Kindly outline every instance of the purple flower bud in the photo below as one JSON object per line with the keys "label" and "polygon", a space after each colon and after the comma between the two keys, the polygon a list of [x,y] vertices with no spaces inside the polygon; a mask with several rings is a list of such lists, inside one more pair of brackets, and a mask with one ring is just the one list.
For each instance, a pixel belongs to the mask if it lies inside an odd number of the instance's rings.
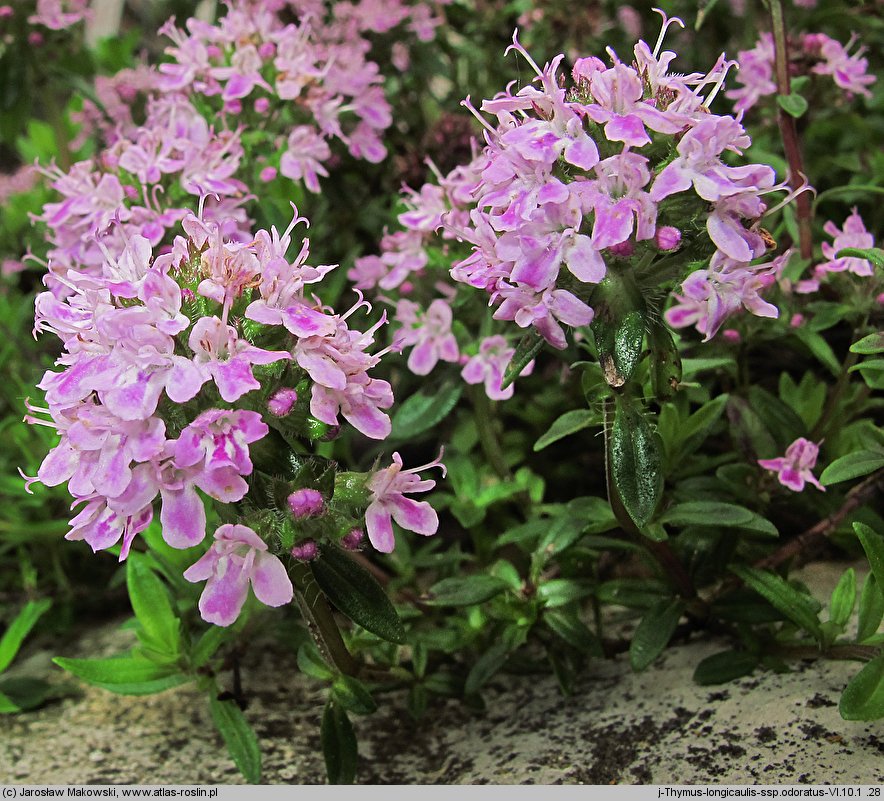
{"label": "purple flower bud", "polygon": [[264,60],[272,58],[276,53],[276,47],[274,43],[268,41],[262,43],[258,49],[258,55]]}
{"label": "purple flower bud", "polygon": [[41,33],[36,31],[32,31],[28,36],[28,43],[32,46],[37,47],[43,45],[44,38]]}
{"label": "purple flower bud", "polygon": [[259,175],[261,181],[266,183],[274,180],[277,176],[277,169],[271,166],[269,166],[262,169]]}
{"label": "purple flower bud", "polygon": [[268,98],[264,97],[260,97],[254,101],[254,109],[256,113],[263,114],[268,110],[270,106],[270,102]]}
{"label": "purple flower bud", "polygon": [[268,410],[276,417],[283,417],[289,414],[297,399],[297,392],[293,389],[283,388],[276,391],[268,401]]}
{"label": "purple flower bud", "polygon": [[317,557],[318,553],[318,546],[314,540],[310,539],[297,543],[291,550],[291,555],[296,559],[302,561],[311,561]]}
{"label": "purple flower bud", "polygon": [[723,338],[728,342],[732,344],[736,344],[740,343],[742,338],[740,332],[735,329],[725,329],[722,333]]}
{"label": "purple flower bud", "polygon": [[345,549],[353,551],[358,549],[364,536],[364,531],[356,526],[341,539],[341,544]]}
{"label": "purple flower bud", "polygon": [[14,12],[13,8],[8,5],[0,6],[0,18],[7,18],[13,16]]}
{"label": "purple flower bud", "polygon": [[324,510],[324,501],[320,492],[314,489],[307,488],[304,488],[293,491],[287,498],[287,502],[292,513],[296,519],[303,519],[321,514]]}
{"label": "purple flower bud", "polygon": [[634,254],[634,244],[628,240],[621,242],[613,245],[608,248],[610,253],[618,257],[628,258]]}
{"label": "purple flower bud", "polygon": [[680,245],[682,236],[680,230],[671,226],[663,226],[657,229],[655,236],[655,241],[658,248],[663,251],[672,251],[677,249]]}
{"label": "purple flower bud", "polygon": [[195,294],[190,288],[185,287],[181,289],[181,297],[184,302],[193,302],[195,298]]}
{"label": "purple flower bud", "polygon": [[235,98],[227,101],[224,105],[224,111],[236,115],[240,114],[242,111],[242,104],[240,100]]}
{"label": "purple flower bud", "polygon": [[209,58],[215,58],[217,59],[222,58],[223,54],[222,50],[216,44],[211,44],[206,47],[206,53]]}

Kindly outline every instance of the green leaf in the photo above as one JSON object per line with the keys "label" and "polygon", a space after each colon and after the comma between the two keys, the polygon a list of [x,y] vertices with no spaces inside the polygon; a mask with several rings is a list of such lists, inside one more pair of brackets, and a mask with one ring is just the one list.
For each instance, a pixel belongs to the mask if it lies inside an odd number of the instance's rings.
{"label": "green leaf", "polygon": [[47,599],[37,601],[29,601],[22,609],[6,630],[0,640],[0,674],[6,669],[16,656],[24,640],[40,618],[51,606],[51,601]]}
{"label": "green leaf", "polygon": [[261,780],[261,752],[257,737],[254,731],[237,705],[233,700],[219,700],[214,692],[209,697],[210,710],[213,720],[224,741],[233,760],[243,777],[251,784],[259,784]]}
{"label": "green leaf", "polygon": [[443,386],[431,394],[421,391],[407,398],[399,407],[393,416],[391,437],[398,439],[411,439],[429,430],[445,419],[456,405],[461,395],[463,384],[456,384]]}
{"label": "green leaf", "polygon": [[0,695],[8,699],[18,710],[25,711],[35,709],[43,705],[55,692],[55,688],[48,682],[42,679],[26,677],[0,679]]}
{"label": "green leaf", "polygon": [[698,684],[703,686],[727,683],[741,677],[751,674],[757,666],[759,661],[756,655],[743,651],[728,650],[713,655],[702,660],[697,666],[693,675],[693,680]]}
{"label": "green leaf", "polygon": [[193,666],[198,668],[203,666],[208,662],[225,640],[228,635],[228,629],[221,626],[211,625],[201,636],[194,646],[191,655],[191,659]]}
{"label": "green leaf", "polygon": [[884,587],[884,538],[877,534],[866,524],[859,522],[854,522],[853,528],[864,549],[872,571],[879,588]]}
{"label": "green leaf", "polygon": [[652,392],[655,398],[659,402],[669,399],[675,394],[682,379],[682,365],[679,350],[675,343],[670,330],[660,319],[654,318],[650,323],[650,329],[648,335],[648,345],[650,350],[651,384]]}
{"label": "green leaf", "polygon": [[464,693],[469,696],[479,691],[504,665],[509,655],[509,645],[503,642],[496,642],[485,651],[471,668],[467,676],[464,688]]}
{"label": "green leaf", "polygon": [[881,654],[864,666],[856,676],[848,683],[841,696],[839,708],[842,717],[847,720],[876,720],[884,717],[884,654]]}
{"label": "green leaf", "polygon": [[850,351],[859,354],[867,355],[880,353],[884,352],[884,330],[867,335],[850,346]]}
{"label": "green leaf", "polygon": [[777,95],[777,101],[779,105],[786,113],[795,118],[800,118],[807,110],[808,106],[808,102],[804,97],[799,94],[793,92],[788,95]]}
{"label": "green leaf", "polygon": [[589,596],[593,591],[593,586],[588,580],[574,579],[556,579],[547,580],[537,588],[537,597],[549,608],[559,607]]}
{"label": "green leaf", "polygon": [[733,528],[766,536],[777,537],[778,532],[774,525],[764,518],[744,507],[728,503],[708,501],[693,501],[674,505],[658,518],[660,522],[678,526],[700,526]]}
{"label": "green leaf", "polygon": [[146,695],[156,693],[192,681],[193,677],[181,672],[175,665],[160,665],[150,660],[136,656],[125,656],[99,659],[76,659],[59,657],[52,659],[55,664],[89,684],[122,695]]}
{"label": "green leaf", "polygon": [[0,714],[6,713],[13,714],[22,711],[20,707],[17,705],[9,698],[0,691]]}
{"label": "green leaf", "polygon": [[314,678],[321,680],[330,680],[335,676],[335,672],[325,661],[320,654],[316,646],[311,640],[302,644],[298,650],[297,659],[298,667],[301,672]]}
{"label": "green leaf", "polygon": [[181,640],[180,623],[173,610],[167,589],[163,583],[150,568],[144,559],[129,559],[127,563],[127,586],[132,607],[140,627],[139,638],[146,647],[165,655],[176,656],[180,651]]}
{"label": "green leaf", "polygon": [[733,395],[728,398],[726,406],[727,413],[731,428],[731,434],[738,449],[751,458],[770,458],[778,453],[779,449],[776,441],[759,415],[743,398]]}
{"label": "green leaf", "polygon": [[884,249],[875,247],[864,249],[848,247],[840,250],[836,253],[836,258],[852,257],[869,260],[878,268],[884,268]]}
{"label": "green leaf", "polygon": [[370,632],[388,641],[400,644],[405,642],[405,630],[395,609],[380,585],[369,572],[359,565],[340,548],[325,545],[321,547],[319,558],[309,563],[311,571],[323,593],[347,617]]}
{"label": "green leaf", "polygon": [[356,736],[345,710],[333,700],[329,699],[322,717],[320,737],[329,784],[354,784],[358,762],[358,749]]}
{"label": "green leaf", "polygon": [[741,580],[767,600],[776,608],[797,625],[809,633],[820,642],[824,639],[818,617],[819,606],[814,599],[796,589],[775,573],[745,566],[739,566],[730,568]]}
{"label": "green leaf", "polygon": [[674,633],[685,606],[681,599],[667,599],[650,608],[640,622],[633,635],[629,650],[630,662],[634,670],[641,671],[648,667],[662,652]]}
{"label": "green leaf", "polygon": [[865,580],[859,604],[858,619],[857,642],[863,642],[876,634],[884,615],[884,594],[878,584],[874,574],[869,574]]}
{"label": "green leaf", "polygon": [[643,528],[653,516],[661,495],[663,481],[660,465],[661,460],[657,437],[648,423],[632,404],[617,397],[617,406],[608,444],[608,467],[610,475],[610,482],[627,512],[639,529]]}
{"label": "green leaf", "polygon": [[833,375],[838,376],[841,371],[841,365],[827,341],[820,334],[805,328],[799,327],[791,331],[808,349]]}
{"label": "green leaf", "polygon": [[460,577],[453,577],[441,580],[431,587],[428,599],[422,602],[431,606],[471,606],[482,603],[498,595],[508,589],[507,581],[494,576],[477,574]]}
{"label": "green leaf", "polygon": [[604,653],[601,642],[597,636],[580,620],[576,608],[546,609],[542,618],[552,631],[568,644],[581,651],[595,657],[603,657]]}
{"label": "green leaf", "polygon": [[501,384],[501,390],[507,389],[522,372],[543,347],[545,340],[536,333],[532,332],[527,334],[521,339],[505,372]]}
{"label": "green leaf", "polygon": [[849,480],[872,473],[884,466],[884,453],[866,450],[860,450],[841,457],[835,460],[824,469],[820,478],[821,483],[828,485]]}
{"label": "green leaf", "polygon": [[578,432],[599,422],[597,415],[588,409],[579,409],[566,412],[554,421],[550,427],[535,443],[533,447],[534,453],[542,450],[552,443]]}
{"label": "green leaf", "polygon": [[346,675],[340,675],[335,680],[332,687],[332,692],[335,699],[344,708],[356,714],[364,715],[374,713],[377,709],[377,705],[366,687],[361,682],[354,678]]}
{"label": "green leaf", "polygon": [[849,620],[854,608],[856,600],[856,575],[853,568],[849,568],[843,573],[831,595],[830,606],[830,621],[843,630]]}

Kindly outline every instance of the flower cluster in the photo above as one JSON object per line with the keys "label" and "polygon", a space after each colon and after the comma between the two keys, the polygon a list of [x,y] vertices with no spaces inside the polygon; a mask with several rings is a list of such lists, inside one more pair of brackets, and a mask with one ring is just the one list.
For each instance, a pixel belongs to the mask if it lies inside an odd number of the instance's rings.
{"label": "flower cluster", "polygon": [[[855,34],[845,46],[823,33],[803,34],[789,49],[798,69],[814,75],[828,75],[850,100],[855,95],[872,96],[868,87],[877,80],[874,75],[868,73],[868,59],[863,57],[865,47],[860,47],[853,54],[849,52],[858,39]],[[754,47],[738,53],[740,69],[737,75],[738,88],[728,91],[725,96],[735,101],[734,108],[738,113],[747,111],[757,104],[761,98],[775,94],[777,90],[774,74],[775,48],[772,34],[764,31]]]}
{"label": "flower cluster", "polygon": [[[535,329],[553,346],[563,349],[567,343],[563,326],[585,326],[594,319],[593,290],[611,270],[621,272],[641,263],[647,275],[673,250],[681,249],[683,261],[712,257],[709,269],[696,270],[687,278],[693,295],[709,307],[734,309],[733,298],[753,313],[777,313],[755,299],[773,266],[752,266],[768,250],[758,224],[767,207],[761,196],[775,189],[773,169],[762,164],[731,166],[723,157],[728,153],[740,154],[751,142],[737,118],[710,113],[709,107],[733,63],[720,58],[708,75],[679,76],[668,72],[675,53],[661,50],[664,32],[676,19],[666,20],[654,50],[641,40],[635,47],[632,67],[612,53],[610,67],[594,56],[577,60],[569,84],[559,70],[563,55],[540,69],[514,35],[513,46],[537,73],[535,81],[513,93],[509,90],[481,104],[481,111],[496,118],[496,126],[465,102],[485,126],[485,162],[467,225],[455,226],[459,236],[474,247],[471,255],[452,266],[454,280],[485,290],[497,307],[493,317]],[[715,321],[705,332],[710,337],[721,322]]]}
{"label": "flower cluster", "polygon": [[[224,225],[187,212],[171,249],[157,254],[146,237],[134,233],[116,256],[99,240],[104,256],[97,269],[56,273],[65,296],[48,291],[37,296],[35,331],[51,331],[62,340],[61,370],[48,370],[39,386],[45,393],[46,407],[30,406],[29,422],[53,426],[62,438],[41,464],[35,480],[53,486],[66,482],[78,510],[66,538],[86,541],[95,551],[120,544],[120,558],[125,560],[135,536],[150,525],[158,499],[163,538],[174,548],[194,547],[205,540],[207,517],[202,493],[220,504],[239,504],[250,491],[246,479],[256,471],[249,448],[268,435],[271,425],[292,414],[299,393],[285,384],[310,386],[310,410],[317,419],[337,426],[339,413],[366,436],[382,440],[390,431],[389,417],[383,412],[394,400],[388,383],[367,375],[383,354],[367,354],[379,322],[365,333],[350,329],[348,319],[365,302],[339,315],[306,293],[333,267],[309,267],[307,239],[292,262],[286,256],[298,215],[281,235],[276,229],[258,231],[246,244],[224,238]],[[187,579],[210,578],[200,606],[206,619],[226,626],[237,616],[250,580],[260,601],[274,605],[287,602],[282,567],[253,528],[223,525],[210,552],[187,572]],[[378,490],[378,472],[361,478],[378,503],[411,509],[400,493],[427,489],[426,482],[412,485],[391,479]],[[317,490],[298,488],[289,494],[287,510],[296,522],[326,511]],[[405,515],[400,522],[425,534],[435,533],[436,524],[426,512],[419,518]],[[341,534],[352,530],[354,521],[348,518]],[[372,531],[379,513],[370,514]]]}

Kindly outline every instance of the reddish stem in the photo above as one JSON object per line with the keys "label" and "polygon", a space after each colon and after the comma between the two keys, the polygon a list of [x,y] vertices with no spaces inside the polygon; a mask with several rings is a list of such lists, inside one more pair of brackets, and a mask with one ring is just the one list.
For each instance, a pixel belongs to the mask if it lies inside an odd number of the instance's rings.
{"label": "reddish stem", "polygon": [[[781,0],[770,0],[770,6],[775,52],[775,71],[778,95],[787,98],[791,93],[791,83],[789,71],[789,57],[783,9]],[[789,184],[796,191],[805,183],[803,160],[795,118],[778,105],[777,115],[785,155],[789,168]],[[796,199],[796,213],[799,230],[800,254],[803,259],[811,259],[813,254],[812,208],[809,192],[801,192]]]}

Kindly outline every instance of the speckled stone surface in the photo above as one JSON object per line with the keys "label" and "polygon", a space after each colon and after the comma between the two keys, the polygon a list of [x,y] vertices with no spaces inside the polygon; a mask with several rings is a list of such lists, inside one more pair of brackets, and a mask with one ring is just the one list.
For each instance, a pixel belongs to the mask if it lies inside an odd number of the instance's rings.
{"label": "speckled stone surface", "polygon": [[[571,697],[563,698],[553,678],[503,676],[491,684],[485,714],[472,713],[454,701],[432,706],[420,724],[405,715],[402,695],[390,695],[382,713],[356,720],[361,752],[360,781],[371,783],[871,783],[884,782],[884,723],[843,722],[836,707],[841,690],[860,665],[846,662],[801,662],[787,676],[766,672],[720,687],[697,687],[690,678],[699,660],[727,647],[727,643],[704,640],[673,647],[644,674],[633,674],[625,660],[592,663]],[[204,697],[186,686],[147,698],[127,698],[85,687],[80,694],[30,714],[4,717],[0,744],[0,783],[239,783],[241,779],[212,728]],[[244,677],[250,704],[247,713],[262,740],[266,783],[317,783],[325,779],[317,738],[322,707],[322,690],[295,672],[294,659],[267,651],[245,666]],[[106,626],[85,638],[78,650],[91,655],[116,653],[127,647],[130,633]],[[844,566],[820,566],[805,571],[804,580],[824,597]],[[25,665],[31,671],[48,662],[48,653],[37,653]]]}

